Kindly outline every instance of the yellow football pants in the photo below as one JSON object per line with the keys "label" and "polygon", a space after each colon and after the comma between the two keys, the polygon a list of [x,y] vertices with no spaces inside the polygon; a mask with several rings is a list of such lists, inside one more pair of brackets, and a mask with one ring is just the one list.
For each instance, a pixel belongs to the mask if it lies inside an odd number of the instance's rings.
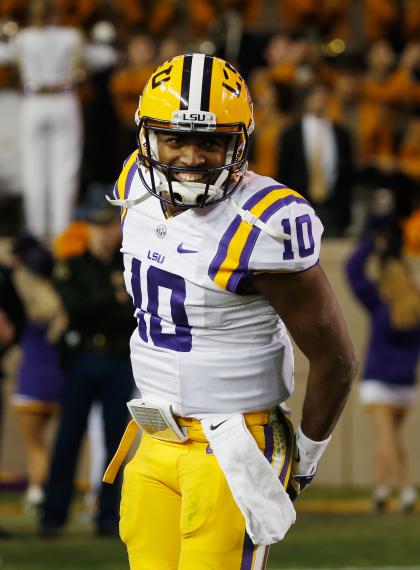
{"label": "yellow football pants", "polygon": [[[127,548],[131,570],[263,570],[266,566],[269,547],[253,545],[245,530],[245,521],[233,498],[224,476],[197,420],[179,418],[179,424],[188,427],[188,441],[184,443],[174,443],[161,441],[144,434],[134,458],[125,466],[120,515],[120,535]],[[280,416],[274,417],[262,412],[244,415],[247,425],[259,446],[278,474],[283,484],[287,486],[290,473],[293,442],[293,430],[288,420]]]}

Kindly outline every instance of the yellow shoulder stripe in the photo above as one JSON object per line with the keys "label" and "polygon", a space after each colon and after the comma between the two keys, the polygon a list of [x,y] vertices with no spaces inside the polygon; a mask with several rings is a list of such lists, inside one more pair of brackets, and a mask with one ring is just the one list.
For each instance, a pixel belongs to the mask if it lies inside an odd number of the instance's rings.
{"label": "yellow shoulder stripe", "polygon": [[[130,172],[136,160],[139,151],[135,150],[130,156],[125,163],[118,179],[117,186],[118,199],[124,199],[128,197],[129,188],[127,188],[127,181]],[[123,221],[127,213],[127,209],[125,207],[121,213],[121,221]],[[130,177],[130,184],[133,177]]]}
{"label": "yellow shoulder stripe", "polygon": [[118,195],[119,199],[124,199],[125,197],[127,178],[130,170],[133,165],[134,164],[138,154],[138,150],[135,150],[130,156],[127,160],[119,176],[117,185]]}
{"label": "yellow shoulder stripe", "polygon": [[[240,264],[240,259],[249,237],[254,227],[246,221],[242,221],[230,241],[224,261],[221,264],[214,278],[214,282],[221,287],[226,289],[229,280],[232,275],[238,268]],[[288,188],[280,188],[272,191],[265,196],[254,205],[249,211],[257,217],[263,215],[266,210],[276,202],[281,201],[290,196],[294,196],[299,199],[303,199],[299,193]]]}

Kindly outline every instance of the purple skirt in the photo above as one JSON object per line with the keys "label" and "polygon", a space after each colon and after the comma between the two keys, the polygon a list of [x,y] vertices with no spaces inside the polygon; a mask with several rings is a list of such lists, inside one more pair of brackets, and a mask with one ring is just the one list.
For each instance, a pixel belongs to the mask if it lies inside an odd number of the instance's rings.
{"label": "purple skirt", "polygon": [[49,342],[46,336],[47,327],[28,322],[23,331],[21,339],[22,359],[18,374],[16,394],[13,398],[14,403],[18,405],[43,404],[55,406],[60,403],[64,382],[64,375],[60,366],[58,346]]}

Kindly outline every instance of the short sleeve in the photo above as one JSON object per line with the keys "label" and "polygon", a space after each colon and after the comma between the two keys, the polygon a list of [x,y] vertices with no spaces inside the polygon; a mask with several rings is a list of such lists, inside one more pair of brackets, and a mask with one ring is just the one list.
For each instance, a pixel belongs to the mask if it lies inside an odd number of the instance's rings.
{"label": "short sleeve", "polygon": [[290,236],[290,240],[274,238],[267,233],[261,230],[250,257],[248,269],[251,273],[260,271],[293,272],[304,271],[319,262],[321,238],[323,231],[323,225],[313,209],[306,200],[298,196],[290,196],[285,205],[278,204],[278,210],[265,222],[270,226]]}
{"label": "short sleeve", "polygon": [[323,228],[322,224],[310,204],[297,192],[277,184],[273,186],[264,187],[253,193],[241,207],[266,225],[290,237],[290,239],[272,236],[269,231],[264,230],[265,226],[259,227],[246,221],[238,214],[227,228],[219,243],[217,251],[210,265],[208,274],[217,285],[231,292],[236,293],[242,280],[257,272],[295,272],[302,271],[316,264],[319,259],[320,245]]}

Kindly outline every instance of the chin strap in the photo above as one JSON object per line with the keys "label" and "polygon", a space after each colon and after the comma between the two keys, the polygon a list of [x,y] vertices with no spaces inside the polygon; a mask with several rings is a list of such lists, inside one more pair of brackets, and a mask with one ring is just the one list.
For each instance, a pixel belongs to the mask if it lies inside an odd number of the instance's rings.
{"label": "chin strap", "polygon": [[111,198],[106,194],[105,197],[109,203],[113,206],[121,207],[127,209],[131,208],[143,202],[153,195],[147,192],[138,198],[134,199],[115,199]]}
{"label": "chin strap", "polygon": [[291,236],[288,234],[280,231],[267,224],[247,210],[245,210],[238,205],[231,197],[226,199],[227,204],[235,210],[241,217],[243,221],[257,227],[262,231],[269,235],[275,239],[287,240],[291,240]]}
{"label": "chin strap", "polygon": [[[243,221],[258,228],[275,239],[287,240],[291,240],[291,236],[289,234],[280,231],[267,224],[254,215],[250,211],[242,209],[230,196],[224,201],[238,214],[239,214]],[[147,192],[137,199],[112,199],[106,194],[105,197],[110,204],[114,206],[118,206],[127,209],[131,208],[143,202],[153,195]]]}

